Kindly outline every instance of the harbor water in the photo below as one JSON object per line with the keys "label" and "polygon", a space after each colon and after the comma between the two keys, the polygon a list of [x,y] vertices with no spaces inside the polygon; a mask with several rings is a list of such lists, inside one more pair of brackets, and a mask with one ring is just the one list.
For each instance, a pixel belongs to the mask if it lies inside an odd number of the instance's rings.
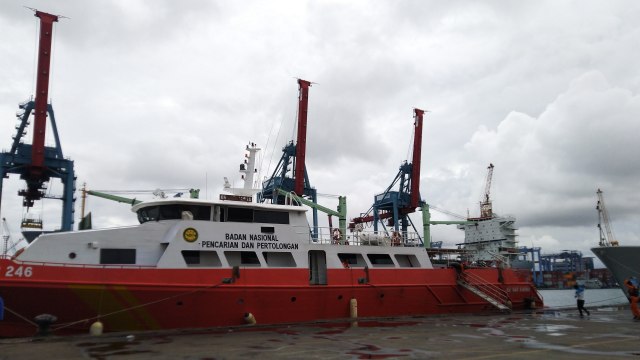
{"label": "harbor water", "polygon": [[[607,289],[585,289],[585,307],[599,307],[625,305],[629,303],[621,288],[611,288]],[[574,297],[575,291],[572,289],[560,289],[558,290],[539,290],[544,300],[545,308],[554,309],[563,309],[576,307],[576,301]]]}

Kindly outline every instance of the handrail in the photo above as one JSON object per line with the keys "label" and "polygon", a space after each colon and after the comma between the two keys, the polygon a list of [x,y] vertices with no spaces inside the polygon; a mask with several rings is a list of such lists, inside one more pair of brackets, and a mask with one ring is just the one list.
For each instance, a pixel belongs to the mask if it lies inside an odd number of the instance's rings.
{"label": "handrail", "polygon": [[505,305],[507,305],[510,300],[508,293],[503,289],[485,280],[481,277],[471,273],[462,271],[460,275],[461,280],[472,286],[477,288],[481,287],[479,290]]}
{"label": "handrail", "polygon": [[[313,237],[309,227],[293,227],[295,232],[298,236],[307,237],[310,244],[335,245],[373,246],[392,247],[413,247],[420,246],[420,238],[418,234],[414,232],[409,232],[399,233],[395,235],[389,235],[379,231],[357,231],[349,232],[346,237],[339,233],[335,233],[338,228],[318,227],[317,239]],[[342,238],[343,244],[339,243]]]}

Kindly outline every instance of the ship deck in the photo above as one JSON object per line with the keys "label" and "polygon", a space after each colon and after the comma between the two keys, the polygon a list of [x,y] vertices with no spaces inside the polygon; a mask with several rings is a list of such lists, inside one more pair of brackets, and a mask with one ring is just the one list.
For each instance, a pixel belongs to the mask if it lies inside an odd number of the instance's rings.
{"label": "ship deck", "polygon": [[84,336],[10,339],[0,339],[1,357],[9,359],[34,359],[46,354],[52,359],[104,359],[108,358],[129,359],[211,358],[222,359],[249,358],[273,359],[416,358],[424,359],[439,358],[472,359],[539,359],[543,357],[558,359],[600,359],[610,357],[637,356],[640,352],[640,322],[633,321],[628,306],[593,309],[590,317],[580,318],[575,310],[540,310],[499,315],[455,315],[361,321],[354,327],[347,323],[332,322],[328,323],[269,327],[253,326],[208,330],[169,332],[113,333],[97,337]]}

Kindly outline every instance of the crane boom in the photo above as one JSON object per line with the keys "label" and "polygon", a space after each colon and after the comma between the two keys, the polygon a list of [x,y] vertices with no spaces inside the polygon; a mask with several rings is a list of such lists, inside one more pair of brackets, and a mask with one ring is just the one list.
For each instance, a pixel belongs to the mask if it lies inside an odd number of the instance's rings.
{"label": "crane boom", "polygon": [[[608,212],[606,208],[602,191],[599,188],[597,191],[598,200],[596,208],[599,215],[599,219],[598,226],[600,234],[600,246],[618,246],[619,244],[615,238],[613,234],[613,230],[610,223]],[[605,230],[602,229],[602,223],[604,223]]]}
{"label": "crane boom", "polygon": [[492,218],[493,215],[492,210],[492,204],[490,198],[490,191],[494,166],[491,162],[488,167],[488,171],[485,184],[485,189],[483,199],[480,204],[480,218]]}

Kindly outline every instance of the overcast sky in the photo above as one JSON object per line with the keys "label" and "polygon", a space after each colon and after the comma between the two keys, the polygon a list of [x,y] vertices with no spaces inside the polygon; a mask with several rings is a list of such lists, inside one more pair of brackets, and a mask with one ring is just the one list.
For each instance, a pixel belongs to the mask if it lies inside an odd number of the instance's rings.
{"label": "overcast sky", "polygon": [[[241,187],[238,170],[247,141],[262,146],[261,176],[270,175],[286,142],[293,140],[298,87],[295,78],[310,80],[307,167],[311,183],[322,194],[347,195],[349,218],[369,209],[374,197],[391,183],[401,163],[411,157],[414,107],[428,110],[424,124],[420,195],[430,204],[458,214],[477,216],[489,163],[495,164],[491,194],[495,213],[516,216],[521,246],[541,246],[543,254],[569,249],[593,256],[589,249],[598,244],[596,189],[602,188],[616,237],[624,245],[640,245],[640,69],[640,2],[632,1],[186,1],[0,1],[0,149],[10,149],[18,103],[33,95],[38,20],[25,6],[68,17],[55,24],[50,94],[65,156],[74,160],[78,183],[94,190],[137,190],[201,188],[201,197],[218,198],[225,176]],[[127,205],[89,197],[86,210],[93,213],[94,228],[137,223]],[[16,191],[24,185],[14,174],[4,182],[2,213],[17,238],[21,216],[25,214]],[[43,216],[47,229],[60,227],[59,200],[45,200],[30,211]],[[432,228],[433,240],[452,246],[463,241],[463,233],[451,225]],[[321,196],[320,203],[335,209],[337,199]],[[53,180],[50,193],[61,194],[62,186]],[[435,220],[455,220],[433,210]],[[76,201],[76,226],[81,209]],[[46,142],[54,144],[50,131]]]}

